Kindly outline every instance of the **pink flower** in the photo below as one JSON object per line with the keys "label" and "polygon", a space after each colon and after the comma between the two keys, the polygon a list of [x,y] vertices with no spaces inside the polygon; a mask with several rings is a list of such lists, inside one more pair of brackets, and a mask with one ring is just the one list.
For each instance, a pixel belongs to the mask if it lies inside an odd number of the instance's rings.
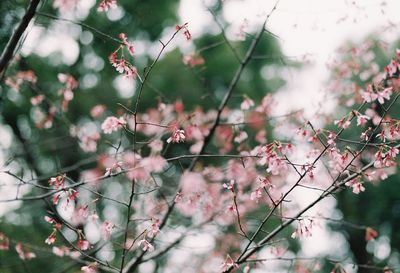
{"label": "pink flower", "polygon": [[30,100],[31,104],[35,106],[39,105],[45,98],[45,96],[43,95],[39,95],[32,97]]}
{"label": "pink flower", "polygon": [[390,100],[390,96],[392,95],[392,87],[391,87],[384,89],[384,90],[377,93],[378,97],[379,98],[377,98],[380,104],[383,104],[384,103],[384,99],[389,100]]}
{"label": "pink flower", "polygon": [[175,203],[179,203],[183,201],[183,196],[182,192],[177,192],[177,193],[174,200]]}
{"label": "pink flower", "polygon": [[107,117],[103,123],[102,122],[101,128],[105,134],[110,134],[114,131],[116,131],[119,129],[123,128],[127,123],[123,117],[117,118],[113,116],[109,116],[111,117]]}
{"label": "pink flower", "polygon": [[64,174],[62,175],[60,175],[56,177],[51,177],[49,181],[49,185],[51,186],[55,186],[56,189],[59,189],[64,187],[64,183],[66,175]]}
{"label": "pink flower", "polygon": [[99,5],[97,9],[98,12],[104,12],[110,10],[108,9],[113,9],[117,8],[117,1],[115,0],[103,0]]}
{"label": "pink flower", "polygon": [[155,237],[160,231],[159,226],[161,222],[159,219],[156,218],[152,220],[152,222],[151,229],[149,234],[151,235],[149,236]]}
{"label": "pink flower", "polygon": [[44,218],[46,222],[51,223],[51,224],[56,222],[55,221],[53,218],[52,218],[46,215]]}
{"label": "pink flower", "polygon": [[[393,273],[393,271],[387,266],[385,266],[383,270],[383,273]],[[400,56],[400,53],[399,54]]]}
{"label": "pink flower", "polygon": [[274,175],[278,175],[284,171],[288,170],[287,169],[287,166],[285,162],[281,160],[278,156],[273,156],[268,159],[268,165],[267,172],[271,173]]}
{"label": "pink flower", "polygon": [[399,149],[395,147],[390,147],[390,148],[387,153],[387,158],[390,159],[394,158],[398,155],[396,154],[399,154]]}
{"label": "pink flower", "polygon": [[54,205],[57,205],[59,202],[61,195],[62,194],[57,194],[53,196],[52,200]]}
{"label": "pink flower", "polygon": [[336,145],[335,141],[337,136],[335,133],[331,132],[330,131],[327,139],[327,143],[330,145],[334,146]]}
{"label": "pink flower", "polygon": [[115,162],[117,163],[113,163],[111,167],[106,168],[106,172],[105,172],[104,176],[108,176],[114,173],[118,173],[118,172],[122,171],[122,169],[123,163],[121,162]]}
{"label": "pink flower", "polygon": [[72,76],[68,74],[59,73],[57,76],[58,79],[61,83],[65,84],[66,89],[68,90],[72,90],[77,88],[78,86],[78,81]]}
{"label": "pink flower", "polygon": [[111,223],[112,222],[106,220],[106,222],[105,220],[102,226],[102,231],[104,240],[109,240],[111,235],[111,231],[115,226],[115,225]]}
{"label": "pink flower", "polygon": [[16,91],[18,91],[20,90],[20,86],[26,81],[27,82],[36,83],[37,79],[37,78],[34,72],[30,70],[26,71],[21,71],[19,72],[15,75],[11,77],[7,77],[5,80],[5,84],[11,88]]}
{"label": "pink flower", "polygon": [[200,56],[196,56],[193,54],[191,55],[185,55],[182,60],[185,65],[188,65],[193,68],[194,67],[199,65],[203,65],[205,63],[204,59]]}
{"label": "pink flower", "polygon": [[228,183],[224,183],[223,186],[225,188],[233,192],[234,192],[234,185],[235,181],[234,180],[230,180],[229,185]]}
{"label": "pink flower", "polygon": [[128,69],[128,65],[127,67],[124,56],[122,56],[120,60],[119,61],[119,62],[113,64],[114,67],[116,68],[117,72],[122,73],[123,73]]}
{"label": "pink flower", "polygon": [[50,235],[46,238],[45,243],[49,245],[53,244],[56,240],[56,236],[53,234]]}
{"label": "pink flower", "polygon": [[368,116],[359,114],[358,116],[357,114],[357,126],[361,126],[366,124],[366,122],[371,118],[369,117]]}
{"label": "pink flower", "polygon": [[132,79],[136,78],[137,74],[137,70],[136,67],[132,66],[128,66],[130,67],[126,68],[126,71],[125,76],[128,78],[134,78]]}
{"label": "pink flower", "polygon": [[57,256],[62,257],[66,255],[69,255],[70,251],[67,247],[64,246],[60,248],[55,246],[52,247],[52,252]]}
{"label": "pink flower", "polygon": [[248,136],[246,132],[245,131],[241,131],[234,139],[235,142],[237,143],[241,143],[248,138]]}
{"label": "pink flower", "polygon": [[5,236],[6,235],[0,232],[0,250],[8,250],[9,248],[9,239]]}
{"label": "pink flower", "polygon": [[378,97],[378,95],[377,94],[372,92],[372,89],[371,91],[363,92],[361,92],[361,97],[363,98],[364,102],[371,103],[369,102],[375,101]]}
{"label": "pink flower", "polygon": [[233,260],[228,254],[224,262],[222,263],[221,268],[222,271],[225,271],[231,268],[231,267],[238,268],[239,268],[239,265],[233,261]]}
{"label": "pink flower", "polygon": [[263,188],[257,188],[256,190],[251,193],[250,199],[252,200],[256,200],[257,204],[259,200],[260,199],[262,198],[262,193],[261,189]]}
{"label": "pink flower", "polygon": [[21,244],[23,243],[17,243],[15,247],[15,249],[18,254],[20,259],[23,260],[28,260],[32,259],[36,257],[35,253],[25,250],[23,245]]}
{"label": "pink flower", "polygon": [[186,29],[183,34],[184,34],[185,37],[188,41],[191,40],[191,36],[192,38],[191,34],[188,29]]}
{"label": "pink flower", "polygon": [[78,239],[77,246],[79,249],[84,251],[89,249],[90,245],[88,241],[83,239],[80,239],[79,241]]}
{"label": "pink flower", "polygon": [[101,137],[99,133],[97,132],[95,132],[91,134],[84,134],[84,133],[79,136],[80,141],[79,144],[83,151],[88,152],[96,152],[97,148],[97,142],[100,138]]}
{"label": "pink flower", "polygon": [[246,96],[244,100],[241,104],[240,108],[243,110],[248,110],[255,105],[254,102],[254,101],[247,97]]}
{"label": "pink flower", "polygon": [[334,124],[340,126],[338,127],[342,127],[344,129],[350,128],[349,127],[351,123],[350,121],[345,118],[340,119],[342,120],[338,120],[334,121]]}
{"label": "pink flower", "polygon": [[175,143],[184,142],[186,138],[185,133],[185,131],[180,129],[177,129],[172,133],[171,138],[170,136],[167,140],[167,143]]}
{"label": "pink flower", "polygon": [[110,54],[109,59],[109,60],[113,67],[116,67],[117,65],[117,54],[118,53],[114,52]]}
{"label": "pink flower", "polygon": [[53,7],[57,9],[59,9],[60,13],[65,13],[70,11],[73,9],[74,9],[78,2],[78,0],[55,0],[53,3]]}
{"label": "pink flower", "polygon": [[396,60],[392,60],[385,68],[386,76],[389,76],[390,77],[394,75],[397,71],[399,67],[399,65]]}
{"label": "pink flower", "polygon": [[128,41],[127,37],[125,33],[120,33],[119,37],[123,43],[127,48],[129,53],[133,56],[135,52],[135,49],[133,43]]}
{"label": "pink flower", "polygon": [[100,105],[96,105],[91,109],[90,114],[93,118],[97,118],[101,116],[104,112],[106,108],[106,106],[102,105],[98,104]]}
{"label": "pink flower", "polygon": [[68,199],[72,201],[77,199],[79,196],[79,192],[73,189],[69,189],[68,192]]}
{"label": "pink flower", "polygon": [[154,140],[152,141],[147,145],[151,148],[152,152],[157,153],[162,151],[163,146],[163,142],[160,140]]}
{"label": "pink flower", "polygon": [[139,241],[139,246],[141,246],[143,250],[143,251],[147,251],[152,252],[154,250],[154,246],[147,241],[146,239],[143,239]]}
{"label": "pink flower", "polygon": [[291,238],[304,237],[311,237],[312,235],[311,230],[313,227],[315,223],[313,219],[300,219],[298,222],[298,224],[296,230],[292,233]]}
{"label": "pink flower", "polygon": [[181,190],[182,188],[182,193],[186,194],[203,192],[207,189],[207,185],[205,180],[202,174],[197,172],[195,172],[185,171],[182,175],[180,180]]}
{"label": "pink flower", "polygon": [[346,186],[352,187],[352,189],[353,193],[358,194],[365,191],[365,186],[364,188],[363,183],[359,182],[358,179],[354,179],[345,183]]}
{"label": "pink flower", "polygon": [[189,31],[187,27],[188,25],[186,22],[185,24],[180,26],[181,25],[177,25],[176,27],[176,31],[178,31],[182,29],[184,29],[184,30],[183,34],[188,41],[191,40],[192,37],[190,32]]}
{"label": "pink flower", "polygon": [[365,236],[365,240],[368,241],[374,240],[378,235],[378,232],[375,230],[369,227],[366,228]]}
{"label": "pink flower", "polygon": [[162,172],[167,165],[168,164],[167,162],[162,156],[158,155],[156,156],[152,156],[142,159],[141,163],[140,164],[146,171],[151,172],[155,172],[157,173]]}

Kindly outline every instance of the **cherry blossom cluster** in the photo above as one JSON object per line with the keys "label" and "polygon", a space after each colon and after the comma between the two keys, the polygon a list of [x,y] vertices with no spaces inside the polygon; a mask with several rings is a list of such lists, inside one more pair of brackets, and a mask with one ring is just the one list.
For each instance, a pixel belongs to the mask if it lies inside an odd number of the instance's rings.
{"label": "cherry blossom cluster", "polygon": [[102,0],[97,9],[100,12],[105,12],[109,10],[109,9],[113,9],[117,8],[117,1],[115,0]]}
{"label": "cherry blossom cluster", "polygon": [[5,80],[5,84],[15,91],[20,91],[21,85],[25,82],[36,83],[37,79],[37,77],[33,71],[32,70],[28,70],[26,71],[22,71],[18,72],[14,75],[6,78]]}
{"label": "cherry blossom cluster", "polygon": [[[113,52],[109,55],[109,60],[113,67],[121,74],[125,74],[126,77],[131,78],[135,78],[137,74],[137,70],[135,66],[133,66],[130,62],[126,60],[124,52],[125,48],[132,57],[135,53],[135,49],[133,43],[128,41],[127,37],[125,33],[120,33],[119,38],[121,42],[120,46]],[[120,52],[120,55],[118,59],[118,56],[118,52]]]}

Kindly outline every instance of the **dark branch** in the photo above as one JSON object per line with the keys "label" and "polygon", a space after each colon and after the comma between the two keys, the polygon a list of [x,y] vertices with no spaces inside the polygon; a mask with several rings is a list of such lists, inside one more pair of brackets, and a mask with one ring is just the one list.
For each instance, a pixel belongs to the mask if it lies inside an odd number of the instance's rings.
{"label": "dark branch", "polygon": [[41,0],[31,0],[27,10],[25,14],[21,20],[19,24],[10,38],[5,48],[4,49],[0,58],[0,79],[4,74],[5,70],[12,59],[16,48],[22,36],[35,14],[37,8]]}

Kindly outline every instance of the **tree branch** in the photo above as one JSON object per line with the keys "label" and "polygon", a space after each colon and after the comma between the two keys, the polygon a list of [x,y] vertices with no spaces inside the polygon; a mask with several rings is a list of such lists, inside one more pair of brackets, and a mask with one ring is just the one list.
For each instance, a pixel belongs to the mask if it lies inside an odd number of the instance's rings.
{"label": "tree branch", "polygon": [[4,49],[0,58],[0,77],[1,79],[5,72],[8,65],[12,59],[16,48],[23,34],[36,13],[36,10],[41,0],[31,0],[27,10],[25,14],[19,24],[10,38],[5,48]]}

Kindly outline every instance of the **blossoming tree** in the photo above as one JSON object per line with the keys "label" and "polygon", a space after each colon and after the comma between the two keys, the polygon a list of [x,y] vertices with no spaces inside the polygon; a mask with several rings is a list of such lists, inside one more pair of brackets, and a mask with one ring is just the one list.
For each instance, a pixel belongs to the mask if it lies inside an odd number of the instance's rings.
{"label": "blossoming tree", "polygon": [[[161,4],[166,10],[164,17],[151,16],[158,1],[139,2],[104,0],[89,4],[76,0],[56,0],[51,2],[31,0],[22,16],[15,23],[15,31],[6,38],[0,61],[0,72],[2,83],[2,156],[0,201],[5,211],[0,228],[0,268],[6,272],[41,272],[44,268],[58,272],[178,272],[264,272],[272,267],[272,272],[346,272],[348,265],[367,271],[394,272],[389,262],[374,264],[368,260],[349,257],[301,257],[298,253],[300,243],[312,236],[315,230],[326,228],[325,222],[338,222],[362,233],[362,241],[372,241],[380,235],[375,227],[334,217],[319,205],[348,191],[352,200],[373,189],[372,185],[395,173],[399,149],[400,127],[395,110],[399,94],[400,51],[369,42],[350,51],[351,58],[332,63],[333,79],[330,88],[342,106],[340,116],[322,115],[317,108],[314,117],[306,119],[302,109],[276,113],[277,101],[272,94],[285,83],[281,77],[267,78],[261,71],[296,64],[283,57],[274,34],[267,30],[269,19],[279,7],[279,1],[264,13],[261,25],[246,19],[229,35],[221,15],[225,7],[224,1],[206,6],[219,33],[193,37],[190,22],[177,22],[175,12],[169,9],[175,2]],[[40,28],[49,37],[54,29],[61,28],[75,38],[68,48],[77,47],[77,57],[71,61],[55,53],[31,51],[24,46],[24,36],[32,25],[45,25]],[[391,54],[391,60],[381,66],[376,63],[374,45],[385,55]],[[298,195],[307,195],[307,203],[300,202]],[[48,257],[61,263],[50,264]],[[17,266],[7,262],[21,260]],[[131,30],[130,22],[139,29]]]}

